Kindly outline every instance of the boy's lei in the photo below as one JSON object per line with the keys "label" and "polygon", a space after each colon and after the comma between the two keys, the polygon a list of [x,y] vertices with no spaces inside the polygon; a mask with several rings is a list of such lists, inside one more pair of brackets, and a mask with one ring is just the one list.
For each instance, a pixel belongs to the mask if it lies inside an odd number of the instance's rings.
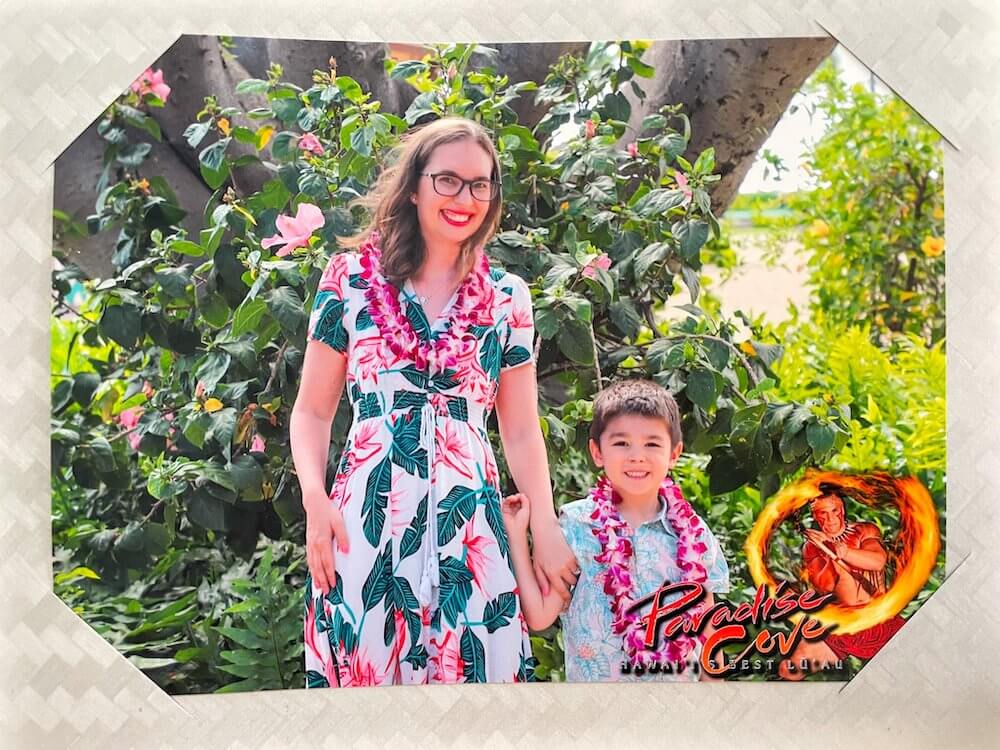
{"label": "boy's lei", "polygon": [[[596,506],[590,517],[598,524],[592,530],[601,545],[601,551],[594,560],[607,566],[604,576],[604,591],[611,598],[612,624],[613,633],[623,637],[623,648],[631,665],[647,667],[653,664],[675,663],[683,670],[686,659],[696,646],[696,639],[685,635],[660,639],[655,650],[647,648],[644,641],[647,628],[639,614],[627,612],[636,599],[630,563],[635,553],[626,525],[618,510],[619,499],[606,476],[602,476],[589,494]],[[659,489],[659,497],[665,503],[667,519],[678,538],[677,563],[685,580],[703,583],[707,580],[707,572],[700,559],[707,551],[707,545],[701,540],[706,528],[683,496],[679,487],[667,476]],[[698,607],[684,614],[685,619],[691,619]]]}

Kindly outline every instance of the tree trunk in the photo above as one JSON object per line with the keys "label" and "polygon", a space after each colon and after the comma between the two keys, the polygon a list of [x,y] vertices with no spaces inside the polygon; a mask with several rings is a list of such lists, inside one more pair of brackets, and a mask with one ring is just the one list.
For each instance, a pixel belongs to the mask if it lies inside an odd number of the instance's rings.
{"label": "tree trunk", "polygon": [[[656,68],[655,78],[638,80],[648,94],[645,105],[637,102],[628,86],[624,89],[634,105],[630,125],[636,129],[644,116],[666,104],[682,102],[692,122],[691,156],[709,145],[715,146],[717,169],[723,174],[712,195],[713,208],[718,215],[729,205],[761,146],[781,116],[796,90],[834,46],[832,38],[804,39],[731,40],[655,43],[643,59]],[[406,83],[385,77],[383,62],[388,50],[399,58],[420,56],[419,46],[345,42],[236,38],[230,51],[223,50],[215,36],[183,36],[156,63],[173,89],[165,108],[152,112],[163,130],[164,142],[155,145],[141,172],[162,175],[173,188],[188,215],[183,224],[191,235],[201,229],[202,212],[210,194],[199,175],[197,156],[203,146],[192,150],[182,135],[204,104],[204,96],[215,95],[220,106],[237,106],[244,110],[267,105],[262,96],[235,96],[235,84],[248,77],[265,78],[272,61],[283,66],[283,79],[308,89],[314,69],[327,69],[330,57],[336,58],[338,74],[351,76],[389,112],[403,114],[416,94]],[[55,206],[81,221],[94,211],[95,190],[104,144],[93,123],[56,161]],[[529,80],[541,83],[550,68],[562,54],[586,55],[589,43],[494,44],[495,55],[473,57],[473,65],[489,66],[509,77],[512,83]],[[73,241],[70,257],[91,276],[108,275],[115,233],[107,233]],[[265,166],[252,165],[234,170],[232,180],[238,194],[254,193],[272,174]],[[535,105],[532,92],[511,104],[521,123],[533,129],[547,108]],[[234,141],[229,148],[230,156],[254,152],[252,147]],[[259,125],[236,118],[232,125]]]}
{"label": "tree trunk", "polygon": [[686,156],[691,162],[705,147],[715,146],[716,170],[722,177],[711,192],[713,212],[720,216],[732,201],[762,146],[787,108],[794,94],[837,43],[832,37],[802,38],[746,39],[655,42],[643,57],[643,61],[654,67],[656,72],[652,79],[637,81],[648,95],[642,105],[627,86],[624,90],[632,105],[629,136],[630,141],[646,115],[656,113],[663,105],[681,103],[691,122],[692,136]]}

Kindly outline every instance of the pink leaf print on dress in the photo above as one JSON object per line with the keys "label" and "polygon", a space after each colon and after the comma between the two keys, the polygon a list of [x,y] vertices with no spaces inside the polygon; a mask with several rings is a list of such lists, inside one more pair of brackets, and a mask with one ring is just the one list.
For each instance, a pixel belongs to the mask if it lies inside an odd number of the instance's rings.
{"label": "pink leaf print on dress", "polygon": [[441,643],[432,638],[431,642],[437,651],[436,655],[432,650],[430,658],[433,664],[434,682],[450,684],[462,682],[464,678],[464,662],[461,655],[460,640],[456,631],[449,630]]}
{"label": "pink leaf print on dress", "polygon": [[456,426],[449,420],[444,420],[436,430],[436,438],[437,442],[436,451],[437,463],[446,465],[468,479],[472,480],[473,476],[463,465],[468,466],[472,464],[472,457],[466,449]]}
{"label": "pink leaf print on dress", "polygon": [[466,525],[463,542],[466,551],[465,564],[473,576],[473,582],[488,599],[492,597],[487,589],[486,584],[489,579],[491,564],[490,555],[488,548],[497,544],[491,539],[474,533],[474,521],[470,520]]}

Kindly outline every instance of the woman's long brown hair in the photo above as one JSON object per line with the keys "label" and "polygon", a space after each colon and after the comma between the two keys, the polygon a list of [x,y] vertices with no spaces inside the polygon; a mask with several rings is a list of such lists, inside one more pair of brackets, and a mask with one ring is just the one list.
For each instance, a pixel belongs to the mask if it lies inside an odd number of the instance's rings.
{"label": "woman's long brown hair", "polygon": [[[477,121],[447,116],[403,135],[387,167],[381,173],[369,193],[353,202],[368,209],[372,217],[367,227],[358,234],[338,241],[342,248],[356,248],[368,240],[373,231],[378,231],[383,276],[398,287],[418,270],[424,261],[426,250],[421,233],[416,206],[409,198],[417,191],[419,179],[433,152],[438,146],[467,138],[473,140],[490,156],[492,163],[491,179],[499,182],[501,178],[499,159],[495,147],[486,130]],[[478,230],[461,244],[459,259],[459,271],[463,277],[471,268],[477,248],[483,246],[495,232],[500,220],[502,197],[498,189]]]}

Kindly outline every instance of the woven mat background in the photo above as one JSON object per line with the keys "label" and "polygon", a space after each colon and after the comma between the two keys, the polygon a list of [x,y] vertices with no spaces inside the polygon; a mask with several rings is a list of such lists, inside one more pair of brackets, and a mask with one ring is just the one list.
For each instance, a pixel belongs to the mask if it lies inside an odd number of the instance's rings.
{"label": "woven mat background", "polygon": [[[632,0],[619,4],[564,0],[327,2],[276,0],[213,4],[183,0],[121,4],[7,0],[0,8],[0,344],[3,355],[0,395],[0,743],[7,748],[371,748],[393,746],[508,748],[520,745],[634,747],[707,742],[707,747],[983,747],[992,745],[1000,728],[1000,679],[992,662],[1000,632],[1000,515],[1000,285],[1000,86],[1000,9],[994,0],[807,1],[775,0]],[[845,685],[533,685],[264,692],[237,696],[168,697],[51,594],[49,482],[48,300],[53,176],[52,162],[103,108],[182,33],[399,41],[750,37],[832,34],[946,136],[949,363],[948,581],[855,680]]]}

